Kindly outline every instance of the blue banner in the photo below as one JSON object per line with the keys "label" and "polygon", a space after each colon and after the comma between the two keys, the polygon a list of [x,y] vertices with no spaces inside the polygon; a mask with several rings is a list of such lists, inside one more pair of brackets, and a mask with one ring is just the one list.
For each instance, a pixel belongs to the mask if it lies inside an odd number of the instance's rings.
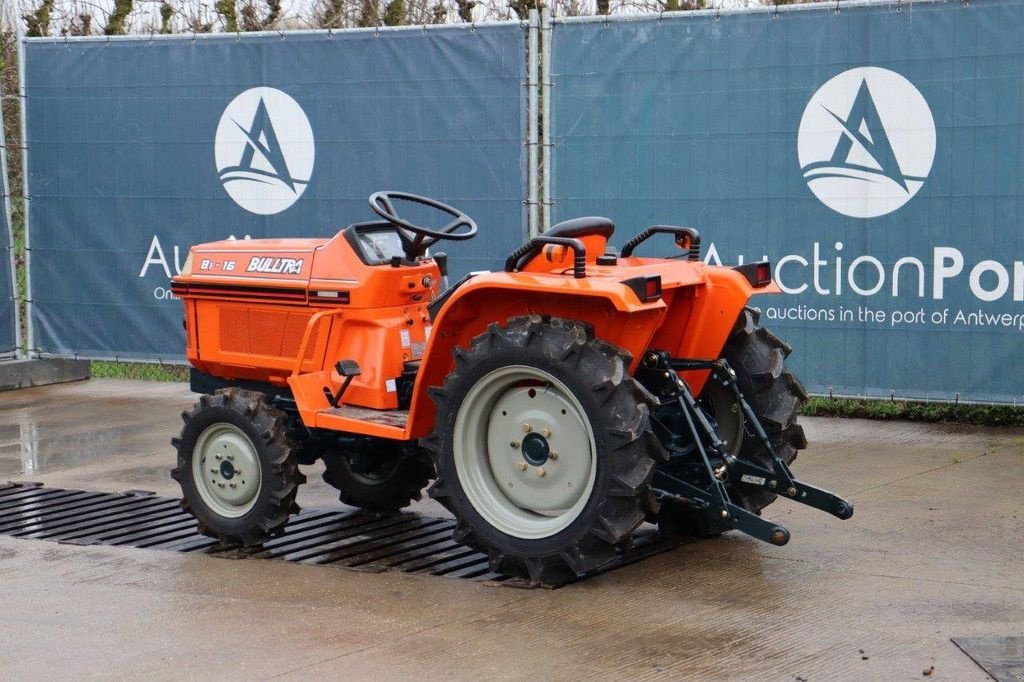
{"label": "blue banner", "polygon": [[[795,347],[789,362],[813,393],[1017,403],[1024,395],[1019,359],[1024,337],[1024,232],[1020,223],[1024,186],[1024,40],[1024,1],[984,0],[977,2],[803,5],[748,12],[686,12],[639,20],[563,21],[554,25],[552,59],[553,218],[605,214],[618,224],[617,245],[650,223],[688,224],[702,231],[705,260],[728,265],[770,258],[784,295],[755,297],[764,323]],[[671,250],[663,242],[647,252]]]}
{"label": "blue banner", "polygon": [[182,265],[190,244],[221,239],[332,235],[350,223],[372,219],[366,196],[379,189],[400,190],[434,197],[462,209],[477,220],[481,233],[472,241],[438,245],[449,254],[452,273],[499,267],[502,257],[525,240],[525,29],[518,24],[192,37],[119,39],[29,39],[25,45],[29,162],[32,310],[35,344],[44,354],[110,358],[178,360],[183,356],[182,305],[171,297],[168,280]]}

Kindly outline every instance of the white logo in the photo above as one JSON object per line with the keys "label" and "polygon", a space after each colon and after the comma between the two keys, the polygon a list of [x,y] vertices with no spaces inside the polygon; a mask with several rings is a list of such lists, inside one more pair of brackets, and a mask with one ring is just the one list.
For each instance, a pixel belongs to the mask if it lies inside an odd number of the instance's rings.
{"label": "white logo", "polygon": [[842,214],[857,218],[873,218],[893,212],[905,204],[920,190],[931,169],[936,149],[935,124],[927,102],[911,82],[893,71],[875,67],[862,67],[845,71],[826,82],[808,102],[799,125],[798,153],[801,169],[810,189],[823,204]]}
{"label": "white logo", "polygon": [[304,112],[294,99],[282,91],[266,87],[258,87],[241,92],[226,108],[220,119],[215,138],[215,160],[222,185],[234,201],[244,209],[257,214],[268,215],[283,211],[296,202],[305,190],[310,180],[314,165],[315,147],[311,126]]}
{"label": "white logo", "polygon": [[263,273],[297,275],[302,273],[303,259],[280,258],[270,257],[252,257],[249,263],[246,271]]}

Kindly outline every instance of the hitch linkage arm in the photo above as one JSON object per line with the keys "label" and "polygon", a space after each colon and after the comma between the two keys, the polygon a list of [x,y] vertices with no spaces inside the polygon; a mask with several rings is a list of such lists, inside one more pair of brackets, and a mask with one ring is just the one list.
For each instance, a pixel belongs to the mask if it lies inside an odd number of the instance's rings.
{"label": "hitch linkage arm", "polygon": [[[853,513],[853,505],[833,493],[796,480],[785,463],[778,457],[764,428],[737,385],[734,372],[725,359],[709,360],[671,358],[665,351],[654,351],[651,356],[657,367],[670,370],[678,391],[678,399],[704,468],[712,484],[709,489],[700,488],[666,471],[656,470],[653,481],[657,494],[670,496],[708,514],[718,514],[722,522],[763,541],[778,545],[785,545],[790,539],[790,532],[782,526],[770,522],[732,502],[725,485],[713,469],[704,442],[705,437],[715,452],[722,455],[730,474],[737,477],[738,482],[787,496],[795,501],[829,513],[841,519],[849,519]],[[712,370],[723,384],[731,390],[748,423],[769,456],[771,469],[725,454],[725,446],[694,397],[687,383],[678,376],[677,371]]]}

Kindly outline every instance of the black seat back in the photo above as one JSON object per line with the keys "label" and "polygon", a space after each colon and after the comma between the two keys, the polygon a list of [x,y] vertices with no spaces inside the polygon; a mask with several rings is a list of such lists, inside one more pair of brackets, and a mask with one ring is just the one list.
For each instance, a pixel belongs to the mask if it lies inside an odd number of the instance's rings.
{"label": "black seat back", "polygon": [[593,235],[598,235],[609,239],[614,231],[614,222],[608,218],[596,216],[587,216],[567,220],[556,224],[544,232],[544,236],[574,238],[578,238]]}

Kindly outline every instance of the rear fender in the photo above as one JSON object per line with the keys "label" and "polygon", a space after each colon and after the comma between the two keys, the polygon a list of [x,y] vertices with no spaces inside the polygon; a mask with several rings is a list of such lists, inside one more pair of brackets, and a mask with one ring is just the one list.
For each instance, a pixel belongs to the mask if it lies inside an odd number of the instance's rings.
{"label": "rear fender", "polygon": [[[665,322],[651,340],[650,347],[667,350],[675,357],[712,360],[720,357],[741,313],[753,294],[765,291],[768,287],[754,289],[743,275],[729,268],[709,267],[705,269],[706,281],[700,285],[673,289]],[[709,374],[708,370],[680,372],[695,395],[699,395]]]}
{"label": "rear fender", "polygon": [[435,408],[427,393],[428,387],[442,385],[454,366],[453,353],[456,347],[468,348],[473,338],[485,332],[491,324],[504,325],[510,318],[527,315],[545,315],[581,321],[593,325],[596,336],[629,352],[634,360],[628,371],[633,371],[669,309],[663,300],[642,304],[624,287],[613,282],[611,286],[587,285],[587,280],[572,281],[560,291],[552,283],[568,281],[563,277],[538,277],[525,274],[509,275],[502,273],[475,278],[459,289],[443,307],[435,320],[416,380],[410,411],[409,438],[427,436],[433,427]]}

